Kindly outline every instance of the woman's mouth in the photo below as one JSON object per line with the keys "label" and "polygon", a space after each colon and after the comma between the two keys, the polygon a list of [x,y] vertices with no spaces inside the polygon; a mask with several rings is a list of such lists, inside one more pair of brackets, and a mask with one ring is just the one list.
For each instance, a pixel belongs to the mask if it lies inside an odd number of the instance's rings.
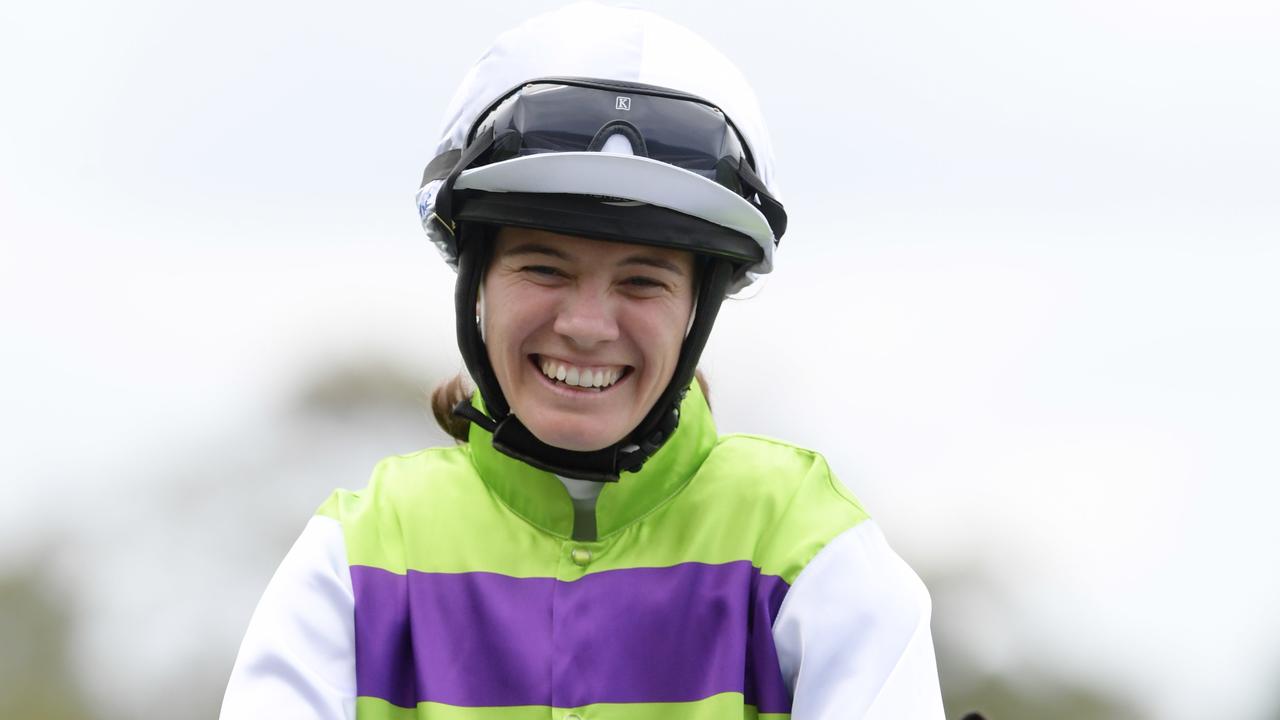
{"label": "woman's mouth", "polygon": [[628,376],[632,367],[624,365],[583,366],[574,364],[555,358],[532,354],[529,359],[538,371],[554,385],[581,392],[591,392],[598,393],[609,389]]}

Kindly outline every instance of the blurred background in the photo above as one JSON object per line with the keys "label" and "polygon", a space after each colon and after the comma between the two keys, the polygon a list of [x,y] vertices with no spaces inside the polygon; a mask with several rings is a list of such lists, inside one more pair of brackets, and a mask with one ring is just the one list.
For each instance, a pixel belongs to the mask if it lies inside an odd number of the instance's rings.
{"label": "blurred background", "polygon": [[[727,304],[704,360],[720,430],[768,434],[821,450],[929,586],[948,718],[981,708],[993,719],[1280,718],[1280,569],[1280,379],[1280,5],[1262,0],[1121,0],[735,4],[640,2],[707,36],[752,78],[772,128],[791,223],[774,274],[753,298]],[[212,718],[255,601],[307,518],[334,487],[360,488],[378,458],[443,442],[424,397],[461,368],[452,332],[452,275],[421,234],[412,199],[453,88],[496,33],[555,2],[81,2],[52,1],[0,8],[0,359],[0,718]]]}

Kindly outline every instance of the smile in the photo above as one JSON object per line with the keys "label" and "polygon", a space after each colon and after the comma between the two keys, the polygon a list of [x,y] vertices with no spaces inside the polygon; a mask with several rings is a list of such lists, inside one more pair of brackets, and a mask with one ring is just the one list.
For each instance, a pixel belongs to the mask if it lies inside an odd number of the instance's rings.
{"label": "smile", "polygon": [[559,387],[573,388],[578,391],[601,392],[609,389],[626,376],[630,367],[625,365],[583,366],[575,365],[559,359],[536,355],[531,355],[530,360],[540,371],[542,375]]}

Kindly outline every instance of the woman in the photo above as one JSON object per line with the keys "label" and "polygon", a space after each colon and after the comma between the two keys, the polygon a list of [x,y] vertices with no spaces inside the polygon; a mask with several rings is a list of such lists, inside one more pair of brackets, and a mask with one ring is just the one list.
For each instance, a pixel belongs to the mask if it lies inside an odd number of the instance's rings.
{"label": "woman", "polygon": [[787,218],[773,188],[771,148],[752,91],[732,65],[693,33],[648,13],[582,4],[541,16],[502,36],[466,77],[452,104],[437,156],[427,167],[417,201],[427,233],[457,270],[458,343],[477,390],[472,396],[437,393],[437,411],[463,442],[382,461],[365,491],[337,491],[311,521],[273,579],[252,619],[224,700],[223,717],[624,718],[939,718],[942,712],[930,634],[928,593],[817,453],[755,436],[718,436],[694,370],[723,298],[768,271]]}

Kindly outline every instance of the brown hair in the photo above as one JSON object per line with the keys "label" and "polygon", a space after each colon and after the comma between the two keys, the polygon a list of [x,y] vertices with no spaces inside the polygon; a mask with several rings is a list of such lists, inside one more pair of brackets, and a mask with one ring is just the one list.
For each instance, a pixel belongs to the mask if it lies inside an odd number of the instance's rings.
{"label": "brown hair", "polygon": [[[453,408],[459,403],[469,398],[472,391],[463,374],[459,373],[454,377],[439,384],[431,393],[431,404],[433,415],[441,428],[458,442],[467,443],[470,421],[452,414]],[[710,397],[709,386],[701,369],[696,369],[695,377],[710,408]]]}

